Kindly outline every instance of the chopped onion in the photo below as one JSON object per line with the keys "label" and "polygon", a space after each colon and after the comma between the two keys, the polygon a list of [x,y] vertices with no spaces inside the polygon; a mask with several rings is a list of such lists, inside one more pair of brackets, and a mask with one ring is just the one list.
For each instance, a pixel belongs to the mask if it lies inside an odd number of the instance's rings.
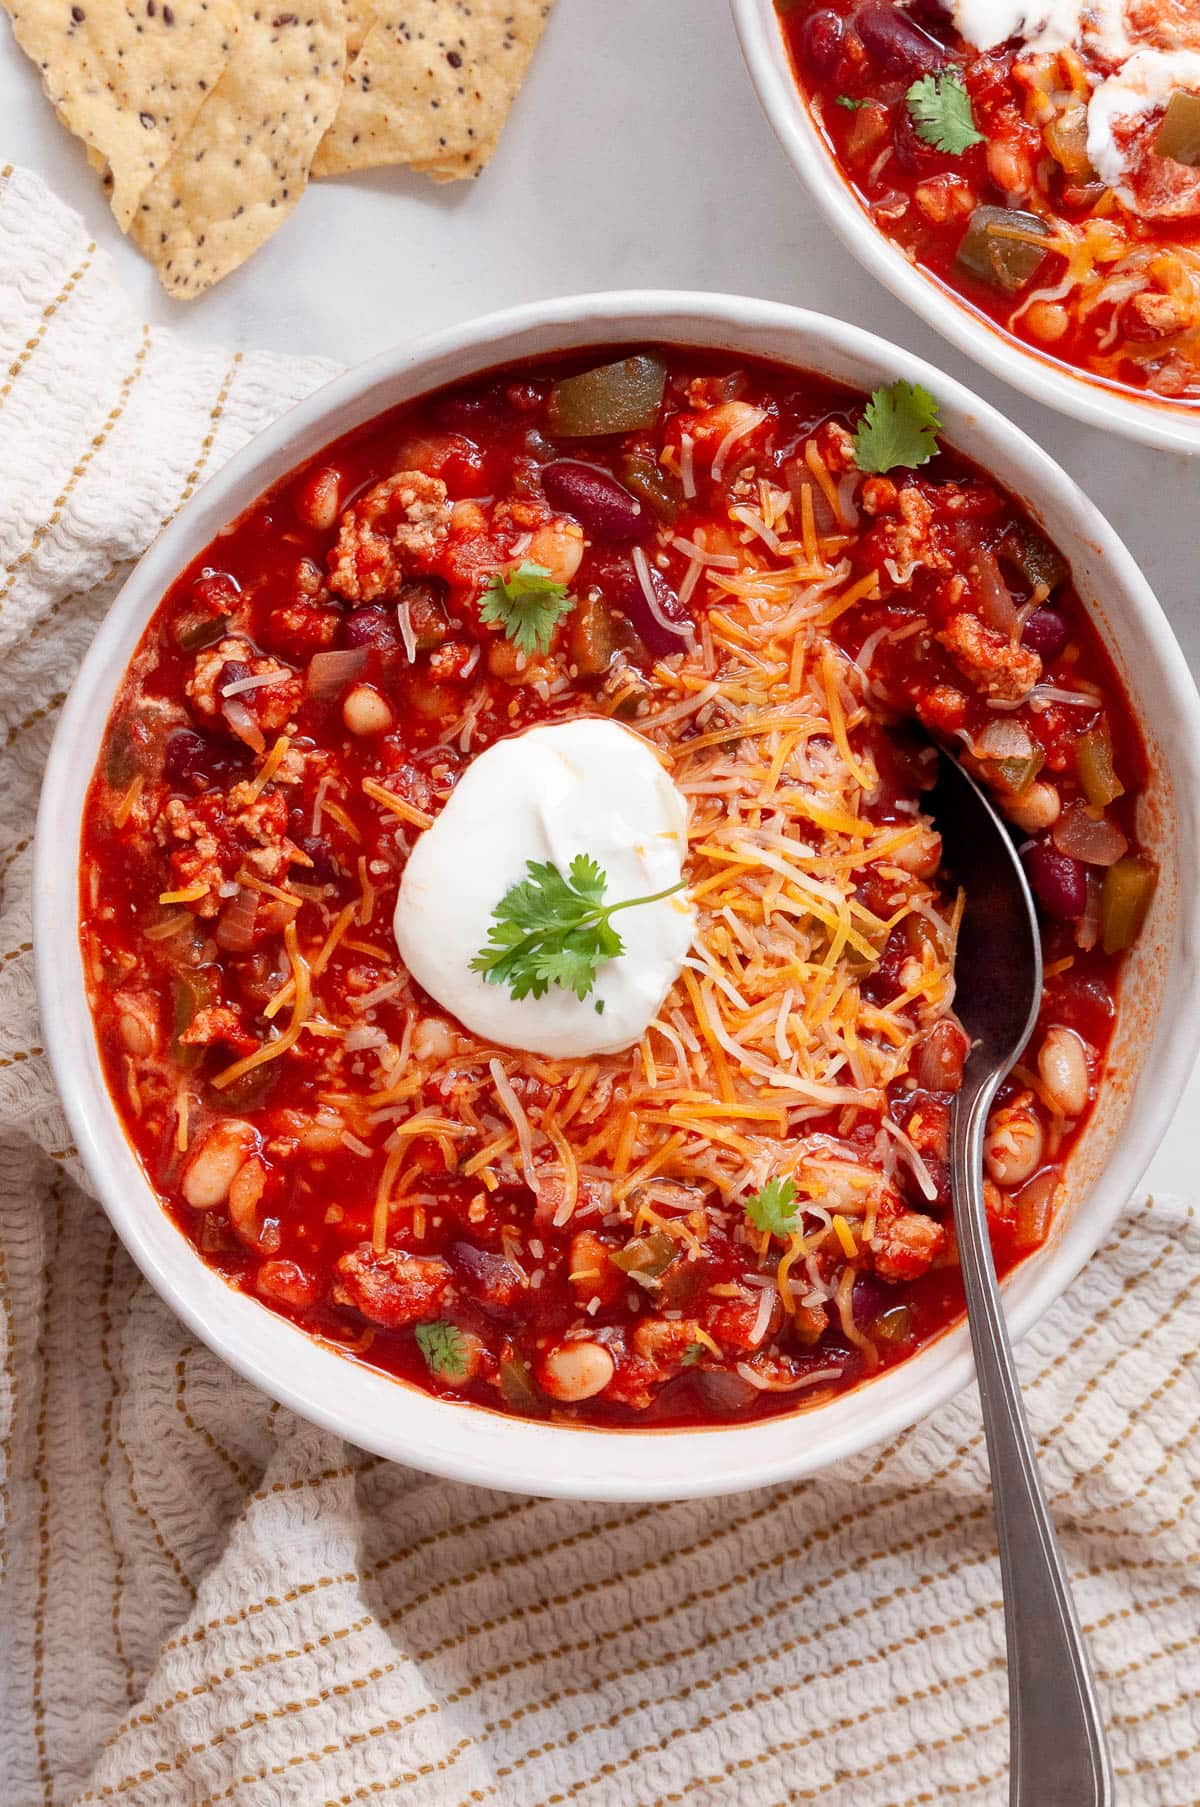
{"label": "chopped onion", "polygon": [[1095,818],[1085,805],[1077,801],[1067,807],[1053,825],[1051,837],[1058,852],[1089,865],[1104,867],[1114,865],[1128,850],[1128,839],[1115,824],[1103,817]]}
{"label": "chopped onion", "polygon": [[842,475],[836,487],[839,509],[844,523],[852,528],[857,525],[860,517],[858,508],[854,501],[854,495],[860,481],[860,474],[856,471]]}
{"label": "chopped onion", "polygon": [[1019,723],[1006,721],[992,721],[987,724],[974,743],[973,750],[978,757],[995,760],[1006,759],[1028,759],[1034,752],[1031,738],[1025,728]]}
{"label": "chopped onion", "polygon": [[1089,870],[1087,874],[1085,907],[1076,927],[1075,938],[1077,946],[1086,953],[1096,946],[1100,938],[1102,918],[1102,882],[1097,871]]}
{"label": "chopped onion", "polygon": [[411,620],[411,605],[407,599],[402,598],[396,605],[397,619],[404,645],[407,659],[410,664],[415,663],[418,648]]}
{"label": "chopped onion", "polygon": [[222,703],[222,715],[235,735],[259,755],[265,752],[266,742],[258,723],[245,704],[237,697],[228,697]]}
{"label": "chopped onion", "polygon": [[330,698],[361,673],[367,661],[368,650],[365,646],[317,653],[310,660],[306,677],[306,694],[310,699],[319,700]]}
{"label": "chopped onion", "polygon": [[974,586],[983,622],[988,627],[1007,635],[1014,635],[1018,625],[1018,613],[1015,601],[1003,578],[998,562],[991,550],[978,546],[975,550],[973,575],[976,580]]}
{"label": "chopped onion", "polygon": [[237,894],[222,911],[216,929],[215,938],[219,946],[229,952],[240,953],[249,951],[253,944],[258,907],[258,895],[249,887],[239,887]]}

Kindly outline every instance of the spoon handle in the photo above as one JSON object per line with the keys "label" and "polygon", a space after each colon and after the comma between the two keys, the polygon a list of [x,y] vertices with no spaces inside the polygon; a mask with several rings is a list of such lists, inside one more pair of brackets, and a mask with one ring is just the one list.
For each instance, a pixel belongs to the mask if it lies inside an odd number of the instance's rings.
{"label": "spoon handle", "polygon": [[954,1113],[951,1166],[956,1225],[990,1467],[999,1546],[1007,1641],[1010,1731],[1010,1807],[1112,1807],[1113,1785],[1103,1726],[1084,1644],[1040,1478],[1001,1307],[983,1197],[983,1134],[998,1080],[991,1075],[983,1085],[960,1094]]}

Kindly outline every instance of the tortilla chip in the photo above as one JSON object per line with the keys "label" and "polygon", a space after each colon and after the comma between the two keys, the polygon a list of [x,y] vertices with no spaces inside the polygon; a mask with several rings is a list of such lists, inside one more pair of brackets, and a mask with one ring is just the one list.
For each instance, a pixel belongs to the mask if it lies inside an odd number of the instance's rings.
{"label": "tortilla chip", "polygon": [[18,44],[38,67],[47,96],[68,128],[85,142],[90,160],[111,181],[111,208],[122,230],[128,230],[141,195],[168,162],[221,77],[238,34],[238,0],[75,0],[4,0]]}
{"label": "tortilla chip", "polygon": [[236,54],[196,117],[189,135],[141,199],[130,235],[155,264],[164,287],[176,298],[193,297],[238,266],[279,227],[303,194],[314,152],[333,118],[344,83],[346,23],[342,0],[306,0],[303,13],[273,13],[274,0],[266,13],[245,12]]}
{"label": "tortilla chip", "polygon": [[362,47],[369,30],[376,22],[376,12],[367,0],[346,0],[345,6],[347,29],[347,41],[346,45],[347,67],[350,61],[357,56]]}
{"label": "tortilla chip", "polygon": [[314,161],[312,174],[322,176],[395,163],[406,163],[444,181],[477,173],[490,156],[546,22],[553,0],[376,0],[376,19],[349,69],[337,117]]}

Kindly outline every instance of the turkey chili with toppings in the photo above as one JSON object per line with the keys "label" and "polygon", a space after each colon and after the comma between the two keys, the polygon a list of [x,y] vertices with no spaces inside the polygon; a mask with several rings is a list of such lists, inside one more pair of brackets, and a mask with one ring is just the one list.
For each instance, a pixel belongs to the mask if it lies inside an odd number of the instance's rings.
{"label": "turkey chili with toppings", "polygon": [[779,0],[781,21],[798,79],[840,166],[878,227],[912,259],[1024,342],[1099,378],[1169,398],[1200,404],[1200,12],[1185,0],[1045,0],[1037,8],[1014,0]]}
{"label": "turkey chili with toppings", "polygon": [[208,1265],[327,1344],[438,1393],[519,1413],[637,1427],[760,1417],[824,1399],[907,1357],[963,1310],[946,1177],[947,1123],[967,1044],[953,1011],[957,894],[921,803],[937,764],[928,733],[955,743],[1013,824],[1041,909],[1047,984],[1038,1028],[987,1129],[987,1202],[1002,1270],[1045,1240],[1072,1143],[1102,1084],[1121,962],[1149,906],[1155,874],[1135,839],[1142,747],[1117,680],[1055,550],[996,482],[939,442],[936,399],[902,382],[866,400],[817,377],[680,348],[503,370],[378,417],[275,486],[183,572],[154,615],[115,702],[87,804],[81,880],[82,941],[98,1037],[116,1109],[162,1202]]}

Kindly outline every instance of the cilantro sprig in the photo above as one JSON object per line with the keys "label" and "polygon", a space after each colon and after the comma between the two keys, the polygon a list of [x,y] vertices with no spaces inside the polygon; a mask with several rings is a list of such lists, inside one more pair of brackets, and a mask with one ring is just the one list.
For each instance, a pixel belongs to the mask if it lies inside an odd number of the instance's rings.
{"label": "cilantro sprig", "polygon": [[415,1338],[429,1370],[434,1374],[451,1381],[462,1379],[467,1371],[467,1352],[465,1340],[460,1329],[444,1319],[416,1325]]}
{"label": "cilantro sprig", "polygon": [[840,93],[835,99],[835,103],[838,107],[852,111],[860,110],[869,104],[868,99],[851,97]]}
{"label": "cilantro sprig", "polygon": [[913,82],[907,91],[906,102],[918,137],[941,152],[952,155],[960,155],[973,145],[984,141],[984,135],[976,128],[969,94],[959,72],[953,68],[936,73],[928,74]]}
{"label": "cilantro sprig", "polygon": [[745,1201],[745,1212],[752,1225],[759,1231],[785,1238],[797,1232],[800,1225],[800,1207],[797,1200],[797,1189],[794,1181],[790,1176],[773,1178]]}
{"label": "cilantro sprig", "polygon": [[863,418],[854,437],[855,460],[860,470],[870,473],[882,473],[897,467],[915,468],[931,459],[938,451],[937,437],[941,424],[937,399],[922,387],[900,380],[893,385],[875,390],[865,408]]}
{"label": "cilantro sprig", "polygon": [[543,654],[549,650],[555,626],[574,606],[564,585],[553,580],[547,568],[527,561],[506,573],[493,573],[485,586],[480,617],[483,623],[500,626],[507,637],[525,655]]}
{"label": "cilantro sprig", "polygon": [[552,984],[572,992],[582,1001],[593,991],[599,965],[624,954],[624,942],[610,920],[617,912],[660,900],[684,889],[684,881],[653,894],[606,904],[603,900],[608,878],[596,861],[581,853],[574,858],[566,876],[551,862],[527,861],[527,877],[511,886],[494,909],[487,943],[471,962],[471,970],[481,973],[489,983],[508,985],[514,1000],[543,997]]}

